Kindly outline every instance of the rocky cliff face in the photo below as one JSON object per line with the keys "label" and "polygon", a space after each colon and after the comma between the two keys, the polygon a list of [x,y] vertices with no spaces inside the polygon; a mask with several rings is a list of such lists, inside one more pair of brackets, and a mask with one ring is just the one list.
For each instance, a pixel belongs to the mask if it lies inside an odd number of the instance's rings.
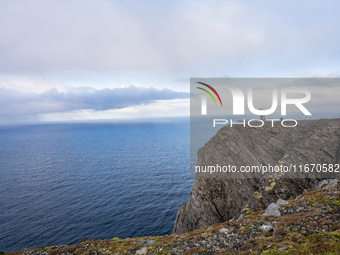
{"label": "rocky cliff face", "polygon": [[20,252],[7,253],[13,255],[26,255],[89,254],[93,255],[116,254],[194,254],[201,255],[224,254],[252,255],[263,254],[340,254],[340,189],[339,180],[334,179],[329,181],[324,180],[314,186],[312,191],[306,192],[294,199],[286,201],[279,199],[275,204],[276,215],[267,212],[273,205],[268,207],[266,213],[264,210],[246,214],[243,218],[215,224],[208,227],[186,233],[163,236],[158,236],[121,239],[117,238],[102,240],[92,240],[85,237],[81,243],[68,246],[64,245],[60,246],[41,247],[31,250],[24,250]]}
{"label": "rocky cliff face", "polygon": [[[286,128],[277,123],[274,127],[267,125],[261,128],[255,128],[239,126],[227,126],[223,128],[208,142],[198,152],[198,160],[197,165],[203,166],[214,165],[255,165],[308,164],[333,164],[340,163],[340,119],[323,119],[315,120],[298,121],[298,126],[293,128]],[[270,204],[276,201],[280,198],[285,200],[294,198],[302,193],[306,189],[311,189],[319,179],[311,178],[277,178],[281,176],[264,176],[260,178],[254,178],[222,179],[205,178],[204,175],[197,177],[193,185],[190,197],[187,203],[179,208],[174,226],[174,233],[186,232],[202,228],[217,223],[227,221],[253,211],[263,210]]]}

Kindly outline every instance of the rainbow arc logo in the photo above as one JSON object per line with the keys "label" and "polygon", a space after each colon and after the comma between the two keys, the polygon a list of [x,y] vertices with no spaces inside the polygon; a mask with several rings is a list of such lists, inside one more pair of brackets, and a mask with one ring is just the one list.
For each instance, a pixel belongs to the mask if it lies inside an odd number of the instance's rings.
{"label": "rainbow arc logo", "polygon": [[[197,82],[197,83],[205,86],[211,90],[218,98],[221,105],[222,107],[222,102],[220,97],[216,90],[211,86],[207,84],[201,82]],[[215,101],[215,99],[211,92],[206,89],[200,87],[196,87],[199,89],[204,91],[208,94],[210,95],[214,102],[217,107],[216,99]]]}

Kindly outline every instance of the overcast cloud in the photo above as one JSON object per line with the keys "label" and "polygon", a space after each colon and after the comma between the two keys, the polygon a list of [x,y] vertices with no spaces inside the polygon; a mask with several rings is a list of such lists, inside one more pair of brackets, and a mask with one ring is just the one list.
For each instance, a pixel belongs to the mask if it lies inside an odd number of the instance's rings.
{"label": "overcast cloud", "polygon": [[110,89],[95,90],[87,88],[77,93],[71,92],[60,92],[54,88],[42,93],[30,92],[32,93],[21,93],[17,91],[1,88],[0,89],[0,115],[16,115],[37,114],[46,113],[63,112],[87,109],[91,109],[95,111],[103,111],[111,109],[118,109],[141,105],[145,105],[156,102],[158,100],[167,100],[190,97],[188,92],[178,92],[168,89],[159,90],[154,88],[145,88],[133,86],[129,86],[131,87]]}
{"label": "overcast cloud", "polygon": [[[269,1],[265,0],[253,1],[240,0],[218,1],[159,1],[147,0],[143,1],[81,0],[2,0],[0,4],[0,70],[1,106],[0,115],[15,115],[22,112],[36,114],[40,111],[52,113],[71,111],[75,109],[91,109],[95,112],[150,103],[160,99],[166,99],[165,94],[169,93],[169,100],[187,95],[179,92],[189,92],[189,77],[339,77],[340,41],[339,27],[340,21],[340,2],[335,0],[316,1],[306,0]],[[124,97],[117,98],[116,94],[121,93],[114,88],[125,88],[127,92]],[[77,87],[94,88],[92,92],[76,92]],[[173,91],[163,91],[164,87]],[[108,119],[116,116],[107,115]]]}
{"label": "overcast cloud", "polygon": [[[340,17],[337,11],[340,6],[339,1],[277,1],[273,2],[263,1],[166,1],[112,1],[108,0],[92,1],[71,0],[67,1],[20,0],[10,1],[0,2],[0,29],[1,33],[0,46],[0,66],[2,74],[29,74],[60,73],[78,70],[97,71],[125,71],[153,69],[155,72],[161,70],[175,74],[206,75],[213,68],[222,75],[233,75],[234,67],[264,70],[261,68],[271,66],[286,69],[288,64],[305,69],[297,71],[310,70],[313,62],[333,59],[340,54],[338,46],[340,42],[340,35],[336,32],[340,23]],[[331,67],[324,65],[325,70]]]}

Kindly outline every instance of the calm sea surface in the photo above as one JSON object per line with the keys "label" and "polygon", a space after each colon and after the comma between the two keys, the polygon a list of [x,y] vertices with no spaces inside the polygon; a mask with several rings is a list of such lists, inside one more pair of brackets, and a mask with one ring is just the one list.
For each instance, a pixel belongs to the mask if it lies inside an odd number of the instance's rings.
{"label": "calm sea surface", "polygon": [[172,232],[177,209],[187,201],[193,181],[189,176],[189,119],[172,122],[123,123],[55,124],[16,126],[0,126],[0,250],[6,252],[36,247],[79,243],[85,237],[97,239],[106,239],[116,237],[123,238],[150,235],[166,235]]}

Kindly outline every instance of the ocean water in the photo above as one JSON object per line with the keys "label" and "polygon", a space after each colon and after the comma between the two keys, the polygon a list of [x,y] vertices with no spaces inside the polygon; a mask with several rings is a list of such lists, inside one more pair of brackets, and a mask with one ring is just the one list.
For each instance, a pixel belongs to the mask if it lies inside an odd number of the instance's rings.
{"label": "ocean water", "polygon": [[184,204],[189,197],[193,181],[189,176],[189,164],[190,142],[189,119],[169,122],[121,123],[97,123],[53,124],[0,127],[0,250],[6,252],[36,247],[79,243],[85,237],[96,239],[121,238],[171,234],[178,207]]}

